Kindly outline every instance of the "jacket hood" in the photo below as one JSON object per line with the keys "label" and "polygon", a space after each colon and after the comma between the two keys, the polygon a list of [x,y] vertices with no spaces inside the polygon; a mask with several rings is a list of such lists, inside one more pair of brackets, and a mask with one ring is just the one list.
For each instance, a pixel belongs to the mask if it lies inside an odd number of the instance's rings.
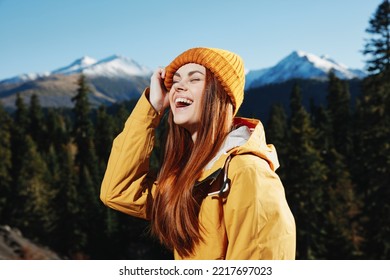
{"label": "jacket hood", "polygon": [[232,150],[230,154],[236,155],[240,154],[251,153],[267,161],[270,166],[270,168],[274,171],[279,167],[279,163],[277,153],[275,147],[271,144],[267,144],[265,134],[264,128],[262,124],[259,120],[253,119],[240,118],[236,118],[234,123],[236,127],[244,126],[248,127],[251,132],[251,135],[246,143]]}
{"label": "jacket hood", "polygon": [[234,118],[234,125],[235,129],[230,133],[219,151],[213,159],[207,164],[201,177],[199,180],[202,181],[219,169],[223,167],[228,157],[243,154],[252,154],[266,160],[270,167],[274,172],[279,166],[278,156],[275,147],[271,144],[267,144],[263,125],[260,120],[255,119],[239,118]]}

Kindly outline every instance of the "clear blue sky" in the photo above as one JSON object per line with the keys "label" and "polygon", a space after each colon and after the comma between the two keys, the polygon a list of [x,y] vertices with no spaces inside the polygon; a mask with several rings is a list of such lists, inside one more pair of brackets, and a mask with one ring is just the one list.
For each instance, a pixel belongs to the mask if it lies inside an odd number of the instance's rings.
{"label": "clear blue sky", "polygon": [[252,70],[272,66],[294,50],[301,50],[318,55],[326,54],[338,61],[354,68],[364,68],[364,57],[360,52],[368,35],[365,30],[368,26],[368,21],[382,0],[206,0],[71,0],[0,0],[0,80],[24,73],[50,71],[69,64],[78,58],[87,55],[99,60],[114,54],[126,56],[151,69],[168,64],[177,55],[188,48],[196,46],[204,46],[228,49],[241,55],[245,62],[246,68]]}

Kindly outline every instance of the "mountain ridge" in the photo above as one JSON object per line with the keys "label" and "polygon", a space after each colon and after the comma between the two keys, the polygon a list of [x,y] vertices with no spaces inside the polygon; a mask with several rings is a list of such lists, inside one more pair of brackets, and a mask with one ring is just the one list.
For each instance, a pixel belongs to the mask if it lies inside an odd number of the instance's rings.
{"label": "mountain ridge", "polygon": [[343,64],[339,63],[328,56],[319,56],[303,51],[294,51],[282,59],[276,64],[274,66],[257,70],[252,70],[247,73],[247,81],[245,88],[246,90],[253,88],[276,83],[281,83],[293,79],[310,79],[327,81],[330,70],[333,71],[337,77],[344,80],[361,79],[365,77],[366,73],[359,69],[352,69]]}
{"label": "mountain ridge", "polygon": [[134,60],[123,56],[114,54],[105,58],[98,60],[89,56],[84,56],[75,60],[68,65],[55,69],[56,70],[40,73],[25,73],[1,80],[0,81],[0,85],[5,83],[10,84],[22,82],[33,81],[38,79],[60,74],[65,75],[70,75],[83,73],[87,76],[109,76],[113,77],[118,76],[132,75],[139,76],[150,76],[152,72],[149,68],[140,64]]}
{"label": "mountain ridge", "polygon": [[[33,94],[38,94],[42,107],[73,107],[72,97],[77,93],[77,78],[81,73],[85,75],[90,86],[91,92],[90,99],[93,106],[103,104],[108,105],[127,100],[138,98],[142,92],[150,83],[151,70],[130,58],[115,54],[99,60],[88,56],[84,56],[63,67],[58,68],[49,72],[24,74],[0,81],[0,100],[6,108],[15,108],[15,101],[18,93],[27,103]],[[273,66],[247,72],[245,89],[246,93],[251,89],[265,86],[271,84],[283,83],[293,79],[302,79],[326,81],[330,71],[335,71],[336,76],[342,79],[362,79],[366,74],[361,70],[351,69],[327,56],[318,56],[302,51],[294,51]]]}

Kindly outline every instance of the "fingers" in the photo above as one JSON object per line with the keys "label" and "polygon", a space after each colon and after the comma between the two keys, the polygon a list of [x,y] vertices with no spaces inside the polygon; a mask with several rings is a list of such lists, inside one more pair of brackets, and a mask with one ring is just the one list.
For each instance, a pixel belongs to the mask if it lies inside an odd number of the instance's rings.
{"label": "fingers", "polygon": [[166,72],[164,67],[158,67],[154,72],[153,74],[158,77],[162,78],[163,80],[165,77],[165,72]]}
{"label": "fingers", "polygon": [[149,100],[152,105],[156,111],[160,113],[161,112],[169,105],[167,90],[164,85],[164,81],[166,72],[164,67],[158,67],[153,73],[151,78],[150,89]]}
{"label": "fingers", "polygon": [[165,68],[160,68],[161,72],[160,73],[162,79],[166,79],[165,78],[166,71]]}

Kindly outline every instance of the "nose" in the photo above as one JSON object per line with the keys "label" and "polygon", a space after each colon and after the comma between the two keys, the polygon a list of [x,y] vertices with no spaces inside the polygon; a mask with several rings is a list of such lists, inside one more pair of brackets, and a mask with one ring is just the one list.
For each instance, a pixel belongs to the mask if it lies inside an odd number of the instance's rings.
{"label": "nose", "polygon": [[181,80],[182,81],[178,81],[173,84],[175,85],[173,85],[175,90],[178,91],[182,91],[187,89],[186,83]]}

